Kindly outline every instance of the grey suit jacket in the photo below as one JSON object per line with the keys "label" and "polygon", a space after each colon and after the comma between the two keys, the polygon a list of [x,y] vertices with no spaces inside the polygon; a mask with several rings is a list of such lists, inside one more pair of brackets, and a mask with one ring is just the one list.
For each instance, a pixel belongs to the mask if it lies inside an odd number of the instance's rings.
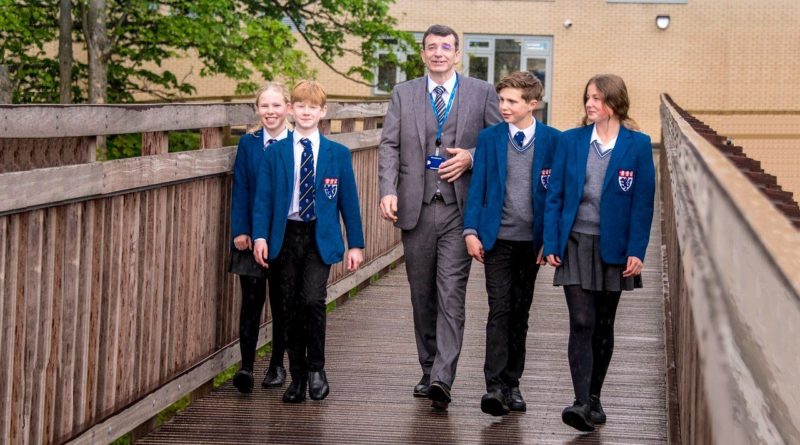
{"label": "grey suit jacket", "polygon": [[[426,76],[396,85],[384,121],[379,148],[379,178],[380,196],[398,195],[398,220],[395,225],[404,230],[412,230],[418,221],[423,199],[426,149],[425,144],[426,121],[426,108],[430,106]],[[448,119],[457,118],[455,146],[474,151],[480,131],[501,121],[498,105],[498,97],[492,85],[484,81],[459,74],[459,84],[456,90],[458,106],[453,108]],[[471,174],[468,170],[455,182],[454,187],[459,207],[463,214]]]}

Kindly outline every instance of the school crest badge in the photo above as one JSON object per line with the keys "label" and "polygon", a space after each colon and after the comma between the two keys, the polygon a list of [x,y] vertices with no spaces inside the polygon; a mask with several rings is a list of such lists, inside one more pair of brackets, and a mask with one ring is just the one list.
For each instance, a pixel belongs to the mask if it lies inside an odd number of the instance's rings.
{"label": "school crest badge", "polygon": [[338,190],[338,178],[325,178],[323,181],[323,189],[325,196],[329,199],[333,199],[336,197]]}
{"label": "school crest badge", "polygon": [[618,182],[621,190],[627,192],[632,186],[634,178],[634,171],[630,170],[618,170]]}
{"label": "school crest badge", "polygon": [[549,187],[549,182],[551,174],[551,169],[547,168],[542,170],[540,175],[540,179],[542,184],[546,191]]}

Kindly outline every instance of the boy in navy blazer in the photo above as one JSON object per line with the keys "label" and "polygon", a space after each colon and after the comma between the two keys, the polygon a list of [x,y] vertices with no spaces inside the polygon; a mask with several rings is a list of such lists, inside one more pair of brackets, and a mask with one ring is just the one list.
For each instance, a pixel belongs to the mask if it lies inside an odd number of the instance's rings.
{"label": "boy in navy blazer", "polygon": [[283,395],[284,403],[304,402],[306,387],[312,400],[322,400],[329,394],[329,386],[324,368],[326,285],[331,265],[343,260],[345,249],[341,234],[340,216],[345,225],[348,249],[347,270],[354,271],[362,264],[364,241],[355,178],[349,148],[323,137],[318,130],[319,121],[326,115],[326,96],[321,86],[315,81],[301,81],[294,87],[291,97],[295,128],[292,137],[282,140],[266,153],[260,167],[253,213],[254,256],[262,266],[269,267],[286,301],[288,321],[287,346],[292,382]]}
{"label": "boy in navy blazer", "polygon": [[499,106],[504,122],[485,129],[479,134],[464,220],[464,236],[470,256],[484,264],[489,305],[490,309],[486,329],[486,353],[484,369],[487,391],[481,400],[481,411],[496,416],[504,415],[511,411],[526,411],[526,404],[519,389],[519,383],[524,368],[529,312],[539,265],[543,264],[542,249],[543,214],[551,164],[559,132],[535,120],[532,114],[542,96],[542,83],[529,72],[514,72],[502,79],[496,87],[499,97]]}

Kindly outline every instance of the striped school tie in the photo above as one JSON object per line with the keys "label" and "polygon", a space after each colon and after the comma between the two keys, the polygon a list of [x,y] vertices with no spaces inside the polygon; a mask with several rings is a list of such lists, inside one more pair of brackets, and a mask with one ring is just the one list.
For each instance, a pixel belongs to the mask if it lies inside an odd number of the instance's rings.
{"label": "striped school tie", "polygon": [[445,117],[445,109],[446,107],[443,99],[443,95],[446,90],[443,86],[436,86],[433,91],[435,94],[434,102],[436,110],[437,116],[437,121],[439,125],[443,124]]}
{"label": "striped school tie", "polygon": [[271,138],[269,139],[268,139],[266,143],[263,147],[263,149],[265,149],[272,144],[278,141],[276,140],[278,139]]}
{"label": "striped school tie", "polygon": [[302,138],[300,142],[304,149],[301,156],[300,175],[301,179],[300,184],[299,196],[300,216],[303,221],[308,222],[314,218],[315,214],[314,197],[315,199],[315,189],[314,156],[312,150],[312,145],[310,140],[306,138]]}

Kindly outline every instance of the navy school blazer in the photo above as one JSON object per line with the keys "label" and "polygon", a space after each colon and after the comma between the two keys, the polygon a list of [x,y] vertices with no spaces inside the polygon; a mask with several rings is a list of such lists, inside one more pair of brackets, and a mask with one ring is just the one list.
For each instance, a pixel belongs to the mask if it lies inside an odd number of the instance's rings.
{"label": "navy school blazer", "polygon": [[[350,152],[347,148],[320,135],[320,144],[315,175],[315,206],[316,218],[315,239],[322,260],[327,264],[333,264],[342,260],[344,252],[340,216],[345,224],[348,248],[364,248],[364,242],[357,190]],[[252,239],[265,238],[268,245],[268,260],[274,260],[279,255],[284,238],[288,215],[294,189],[294,168],[293,137],[288,137],[270,146],[262,161],[259,170],[253,212]]]}
{"label": "navy school blazer", "polygon": [[[602,260],[608,264],[626,264],[629,255],[644,260],[649,238],[654,206],[655,174],[650,136],[621,127],[609,163],[601,195],[600,208],[600,249]],[[569,234],[573,226],[582,197],[586,174],[586,167],[593,124],[565,131],[559,139],[550,180],[550,187],[546,200],[544,222],[544,256],[554,254],[563,259]]]}
{"label": "navy school blazer", "polygon": [[[474,229],[485,250],[492,250],[500,228],[503,204],[507,182],[507,162],[509,125],[503,122],[481,131],[475,153],[471,179],[464,216],[464,229]],[[531,194],[534,220],[532,228],[534,249],[537,253],[542,243],[544,206],[552,160],[560,132],[536,120],[534,150],[531,177]]]}
{"label": "navy school blazer", "polygon": [[[252,213],[255,196],[257,180],[260,164],[265,152],[270,149],[264,149],[263,128],[251,134],[245,134],[239,140],[233,171],[234,173],[232,189],[231,214],[231,238],[244,234],[250,235],[252,231]],[[289,130],[287,138],[292,139],[292,132]]]}

